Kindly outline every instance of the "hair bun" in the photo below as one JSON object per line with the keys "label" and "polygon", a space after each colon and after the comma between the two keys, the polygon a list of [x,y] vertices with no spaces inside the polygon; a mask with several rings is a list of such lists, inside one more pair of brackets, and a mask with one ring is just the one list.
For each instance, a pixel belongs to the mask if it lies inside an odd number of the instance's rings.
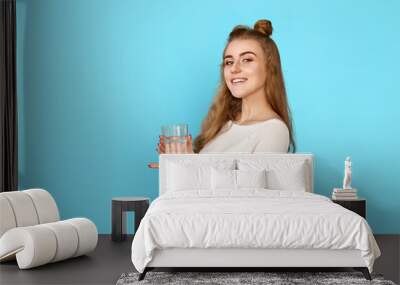
{"label": "hair bun", "polygon": [[267,36],[268,37],[272,35],[272,32],[273,30],[271,21],[264,19],[260,19],[262,20],[258,20],[254,25],[254,30],[259,32]]}

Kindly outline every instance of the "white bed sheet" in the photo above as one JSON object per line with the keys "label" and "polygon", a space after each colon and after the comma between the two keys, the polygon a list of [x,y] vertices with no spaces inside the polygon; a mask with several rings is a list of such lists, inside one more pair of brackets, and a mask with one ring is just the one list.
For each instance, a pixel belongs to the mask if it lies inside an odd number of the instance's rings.
{"label": "white bed sheet", "polygon": [[293,249],[358,249],[370,272],[372,271],[374,260],[380,256],[380,251],[372,234],[370,227],[362,217],[334,203],[324,196],[306,192],[257,189],[242,189],[238,191],[183,191],[166,193],[155,200],[151,205],[140,225],[132,243],[132,261],[136,269],[141,273],[152,259],[155,249],[178,248],[267,248],[280,249],[284,248]]}

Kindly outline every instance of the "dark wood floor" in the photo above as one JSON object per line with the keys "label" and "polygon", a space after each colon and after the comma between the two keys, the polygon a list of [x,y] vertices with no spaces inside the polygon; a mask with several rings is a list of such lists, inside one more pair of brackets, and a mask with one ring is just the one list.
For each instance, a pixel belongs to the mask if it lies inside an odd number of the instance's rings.
{"label": "dark wood floor", "polygon": [[[135,271],[130,259],[130,248],[132,238],[120,243],[112,242],[109,235],[100,235],[98,245],[95,251],[88,255],[28,270],[19,270],[17,266],[16,262],[11,262],[0,264],[0,285],[17,284],[115,284],[121,274],[125,272]],[[400,235],[377,235],[376,239],[382,252],[382,256],[375,262],[374,272],[380,273],[384,274],[385,278],[393,281],[398,284],[400,277]]]}

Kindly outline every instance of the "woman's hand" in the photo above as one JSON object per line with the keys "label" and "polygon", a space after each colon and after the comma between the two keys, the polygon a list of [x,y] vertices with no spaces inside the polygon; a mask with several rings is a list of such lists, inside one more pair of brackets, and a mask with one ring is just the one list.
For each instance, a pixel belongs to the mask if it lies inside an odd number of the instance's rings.
{"label": "woman's hand", "polygon": [[173,144],[165,144],[165,137],[160,135],[159,140],[159,144],[158,142],[156,152],[157,150],[158,154],[173,153],[175,154],[180,153],[194,153],[193,148],[192,137],[193,136],[190,135],[186,136],[186,145],[182,147],[177,146]]}
{"label": "woman's hand", "polygon": [[158,169],[159,167],[159,163],[149,163],[148,166],[148,168],[154,169]]}
{"label": "woman's hand", "polygon": [[164,154],[166,153],[165,144],[165,137],[161,135],[160,137],[159,135],[159,143],[157,145],[156,152],[157,150],[158,154]]}
{"label": "woman's hand", "polygon": [[192,154],[194,153],[193,148],[192,136],[190,135],[185,138],[187,138],[186,141],[186,148],[184,153]]}
{"label": "woman's hand", "polygon": [[[182,149],[178,151],[176,150],[174,146],[168,145],[165,144],[165,137],[163,136],[159,136],[159,142],[157,145],[156,151],[160,154],[171,153],[194,153],[193,149],[192,136],[190,135],[186,137],[186,146]],[[149,162],[148,167],[154,169],[158,169],[159,167],[159,163],[150,163]]]}

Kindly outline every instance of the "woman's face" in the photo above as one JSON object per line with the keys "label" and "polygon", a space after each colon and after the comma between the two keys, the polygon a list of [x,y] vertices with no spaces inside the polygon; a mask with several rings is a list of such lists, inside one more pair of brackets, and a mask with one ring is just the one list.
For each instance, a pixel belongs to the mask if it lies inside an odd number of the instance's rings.
{"label": "woman's face", "polygon": [[255,93],[262,88],[263,90],[266,81],[265,58],[262,48],[256,40],[248,39],[237,39],[230,42],[226,49],[224,56],[223,69],[224,67],[224,78],[227,85],[233,96],[237,98],[242,98]]}

